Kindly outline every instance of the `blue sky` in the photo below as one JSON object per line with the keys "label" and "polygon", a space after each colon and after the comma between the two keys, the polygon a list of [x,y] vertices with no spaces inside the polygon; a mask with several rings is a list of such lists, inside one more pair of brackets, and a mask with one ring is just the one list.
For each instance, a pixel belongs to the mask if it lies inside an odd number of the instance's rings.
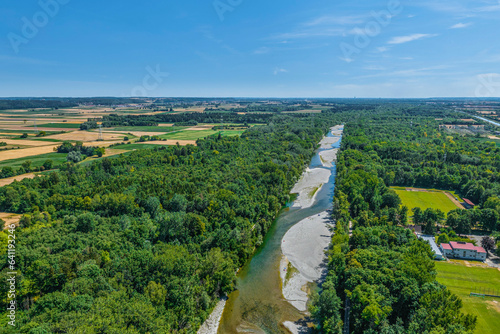
{"label": "blue sky", "polygon": [[500,0],[381,1],[367,0],[356,1],[332,0],[285,1],[241,0],[128,1],[64,0],[3,1],[0,5],[0,96],[125,96],[136,95],[159,96],[312,97],[483,97],[500,96]]}

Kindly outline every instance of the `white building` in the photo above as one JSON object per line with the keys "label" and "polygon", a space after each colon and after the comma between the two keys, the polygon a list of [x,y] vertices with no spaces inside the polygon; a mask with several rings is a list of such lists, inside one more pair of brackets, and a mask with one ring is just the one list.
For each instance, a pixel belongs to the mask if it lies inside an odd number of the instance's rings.
{"label": "white building", "polygon": [[448,258],[467,259],[484,261],[487,257],[487,253],[484,248],[476,246],[470,243],[462,242],[458,242],[452,241],[449,243],[442,243],[440,246],[442,253]]}
{"label": "white building", "polygon": [[440,249],[437,245],[435,241],[435,237],[431,235],[421,235],[418,237],[429,242],[433,252],[436,260],[442,260],[445,258],[444,257],[441,250]]}

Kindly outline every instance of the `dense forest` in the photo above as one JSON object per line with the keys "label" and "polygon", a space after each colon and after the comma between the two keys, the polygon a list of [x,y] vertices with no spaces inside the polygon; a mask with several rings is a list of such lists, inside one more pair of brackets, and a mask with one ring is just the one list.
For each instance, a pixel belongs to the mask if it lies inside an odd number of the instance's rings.
{"label": "dense forest", "polygon": [[102,97],[96,98],[11,98],[13,99],[4,98],[0,99],[0,110],[17,109],[31,109],[46,108],[55,109],[76,107],[81,104],[93,104],[97,105],[110,106],[118,104],[141,103],[146,102],[142,99],[120,98],[108,97],[110,98]]}
{"label": "dense forest", "polygon": [[[88,166],[69,165],[64,170],[0,188],[0,211],[23,213],[17,232],[18,301],[22,309],[17,314],[17,325],[22,333],[194,333],[220,296],[234,289],[235,272],[253,253],[283,205],[289,200],[289,192],[310,160],[319,141],[338,116],[331,114],[311,118],[276,116],[266,125],[251,128],[240,137],[210,137],[198,141],[196,146],[182,146],[135,151],[114,159],[105,158]],[[6,257],[2,256],[2,281],[6,282],[7,264]],[[1,243],[5,245],[6,233],[0,233]],[[6,306],[4,298],[0,303],[4,310]]]}
{"label": "dense forest", "polygon": [[[452,222],[459,219],[466,228],[457,232],[463,233],[476,227],[491,231],[500,230],[498,217],[500,212],[500,149],[493,143],[481,141],[473,137],[464,137],[440,131],[438,120],[454,115],[438,108],[413,107],[396,109],[385,107],[366,113],[359,113],[347,124],[337,164],[337,185],[335,191],[333,216],[337,223],[329,254],[329,271],[321,294],[316,297],[312,310],[323,333],[343,333],[346,309],[351,333],[473,333],[477,318],[460,312],[462,301],[437,282],[432,252],[428,244],[418,240],[412,231],[403,227],[408,221],[411,209],[401,205],[401,200],[389,186],[414,186],[455,190],[480,204],[473,210],[457,210],[450,213],[446,221],[437,214],[420,215],[420,223],[430,225],[435,229],[438,222],[460,229]],[[353,235],[348,235],[351,224]]]}
{"label": "dense forest", "polygon": [[[81,129],[86,129],[97,128],[97,122],[102,122],[103,127],[128,126],[156,126],[160,123],[173,123],[180,126],[192,126],[201,123],[211,123],[220,124],[222,119],[226,123],[251,124],[251,123],[260,124],[267,124],[274,115],[268,114],[259,114],[245,115],[235,114],[213,113],[186,113],[176,114],[162,113],[164,114],[146,115],[122,115],[112,114],[98,118],[92,118],[82,124]],[[304,117],[304,115],[298,115],[297,117]]]}

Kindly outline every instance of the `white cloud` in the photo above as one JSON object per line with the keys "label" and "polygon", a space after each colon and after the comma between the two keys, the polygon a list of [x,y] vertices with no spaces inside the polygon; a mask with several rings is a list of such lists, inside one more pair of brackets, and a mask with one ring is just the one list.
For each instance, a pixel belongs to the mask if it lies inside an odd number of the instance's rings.
{"label": "white cloud", "polygon": [[409,42],[429,37],[434,37],[438,35],[436,34],[415,34],[406,36],[400,36],[394,37],[387,43],[389,44],[400,44]]}
{"label": "white cloud", "polygon": [[261,47],[259,48],[255,50],[254,50],[253,54],[265,54],[269,53],[270,49],[267,47]]}
{"label": "white cloud", "polygon": [[281,73],[288,73],[288,70],[281,68],[275,68],[273,73],[275,74],[273,75],[277,75]]}
{"label": "white cloud", "polygon": [[387,77],[385,78],[396,77],[411,78],[427,76],[435,76],[439,72],[439,76],[444,73],[439,71],[448,69],[452,66],[446,65],[439,65],[435,66],[420,68],[407,68],[403,70],[399,70],[390,72],[386,72],[375,74],[362,75],[355,78],[360,79],[373,78],[382,77]]}
{"label": "white cloud", "polygon": [[370,15],[358,15],[356,16],[322,16],[315,19],[304,24],[307,26],[330,25],[351,25],[362,24]]}
{"label": "white cloud", "polygon": [[345,29],[337,29],[333,28],[331,29],[326,29],[322,28],[320,29],[308,29],[300,31],[275,35],[270,38],[273,39],[281,39],[283,40],[300,39],[319,37],[332,37],[341,36],[345,34]]}
{"label": "white cloud", "polygon": [[493,12],[500,11],[500,0],[496,0],[496,4],[494,4],[477,8],[476,9],[477,12]]}
{"label": "white cloud", "polygon": [[350,63],[354,61],[354,60],[353,58],[345,57],[346,58],[342,57],[339,57],[339,59],[345,62]]}
{"label": "white cloud", "polygon": [[450,29],[459,29],[468,27],[472,25],[472,23],[458,23],[450,27]]}

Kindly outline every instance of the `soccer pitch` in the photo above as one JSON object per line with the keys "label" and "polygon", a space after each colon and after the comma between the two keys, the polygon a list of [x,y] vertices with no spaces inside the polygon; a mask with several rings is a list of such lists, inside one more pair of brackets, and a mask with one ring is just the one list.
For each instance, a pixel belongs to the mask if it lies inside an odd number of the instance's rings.
{"label": "soccer pitch", "polygon": [[416,189],[413,191],[409,191],[404,188],[394,187],[390,189],[392,189],[398,194],[402,201],[402,205],[407,206],[410,210],[416,207],[418,207],[424,210],[428,208],[438,209],[446,213],[452,210],[459,208],[444,192],[436,191],[428,190],[430,191],[417,191]]}
{"label": "soccer pitch", "polygon": [[452,292],[460,297],[463,301],[463,312],[478,316],[478,321],[475,333],[488,334],[498,333],[500,326],[500,298],[494,298],[488,297],[484,298],[476,297],[470,297],[470,292],[477,291],[483,289],[500,290],[500,271],[495,268],[469,267],[459,264],[454,264],[443,262],[436,262],[436,267],[438,275],[437,280],[448,287]]}

